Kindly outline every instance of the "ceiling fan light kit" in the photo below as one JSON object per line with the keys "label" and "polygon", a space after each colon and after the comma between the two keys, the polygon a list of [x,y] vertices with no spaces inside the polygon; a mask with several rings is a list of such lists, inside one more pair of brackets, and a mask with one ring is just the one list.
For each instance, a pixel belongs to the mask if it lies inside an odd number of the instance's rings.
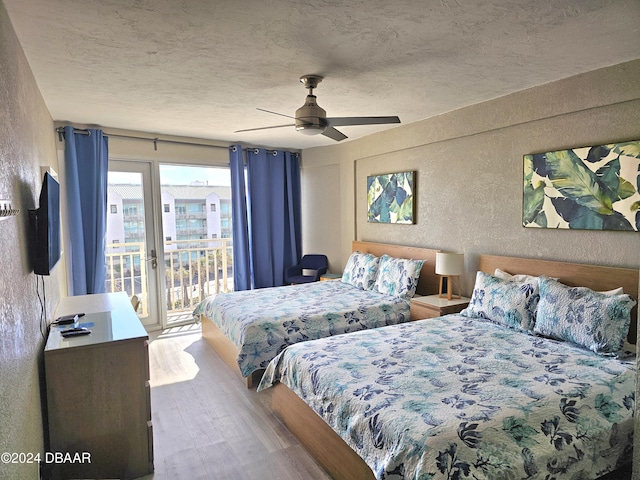
{"label": "ceiling fan light kit", "polygon": [[318,125],[304,124],[302,125],[296,125],[296,130],[301,133],[307,135],[315,135],[323,133],[325,127]]}
{"label": "ceiling fan light kit", "polygon": [[295,119],[295,124],[291,125],[281,125],[269,127],[264,127],[241,130],[235,132],[242,132],[284,127],[295,126],[296,131],[306,135],[314,135],[321,134],[336,141],[344,140],[348,137],[341,132],[335,129],[333,125],[344,126],[401,123],[397,116],[381,117],[340,117],[326,118],[326,111],[317,104],[315,95],[313,95],[313,91],[324,77],[317,75],[303,75],[299,80],[309,91],[303,106],[296,110],[295,117],[262,109],[259,110]]}

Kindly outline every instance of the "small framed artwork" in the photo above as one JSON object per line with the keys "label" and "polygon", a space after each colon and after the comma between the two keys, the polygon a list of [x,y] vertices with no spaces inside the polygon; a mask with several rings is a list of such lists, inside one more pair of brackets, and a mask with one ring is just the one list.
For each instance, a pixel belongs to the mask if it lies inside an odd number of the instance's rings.
{"label": "small framed artwork", "polygon": [[567,229],[640,231],[640,141],[627,142],[524,155],[523,223],[524,227]]}
{"label": "small framed artwork", "polygon": [[411,171],[367,176],[367,204],[368,222],[375,223],[414,224],[414,194],[416,171]]}

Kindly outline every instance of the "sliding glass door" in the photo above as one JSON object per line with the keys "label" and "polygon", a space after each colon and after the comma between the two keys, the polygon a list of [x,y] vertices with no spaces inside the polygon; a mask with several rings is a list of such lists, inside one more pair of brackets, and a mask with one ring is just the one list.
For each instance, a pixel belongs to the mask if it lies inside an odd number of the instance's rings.
{"label": "sliding glass door", "polygon": [[152,192],[152,174],[151,163],[110,160],[108,176],[106,252],[106,287],[108,292],[125,291],[129,297],[137,296],[139,302],[137,313],[143,324],[148,327],[161,326],[163,321],[159,311],[158,264],[158,251],[154,226],[154,204]]}
{"label": "sliding glass door", "polygon": [[165,327],[194,322],[192,312],[199,302],[210,295],[233,290],[232,224],[230,174],[229,168],[137,161],[109,160],[107,228],[107,291],[124,291],[139,298],[138,315],[147,327]]}
{"label": "sliding glass door", "polygon": [[202,299],[215,294],[233,290],[232,232],[230,175],[228,168],[170,164],[159,164],[159,174],[161,189],[162,232],[163,238],[164,296],[166,301],[167,325],[173,325],[193,320],[192,311]]}

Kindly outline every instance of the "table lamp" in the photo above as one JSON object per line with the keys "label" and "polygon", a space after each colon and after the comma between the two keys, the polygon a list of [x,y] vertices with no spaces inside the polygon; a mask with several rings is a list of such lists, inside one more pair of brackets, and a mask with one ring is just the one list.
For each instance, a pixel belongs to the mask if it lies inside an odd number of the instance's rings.
{"label": "table lamp", "polygon": [[[435,274],[440,275],[439,294],[439,298],[444,298],[443,289],[443,281],[445,277],[447,279],[446,296],[447,300],[451,300],[453,298],[461,298],[460,289],[460,276],[464,271],[464,253],[444,252],[436,252],[436,257]],[[458,295],[453,295],[453,283],[454,279],[457,280],[458,286]]]}

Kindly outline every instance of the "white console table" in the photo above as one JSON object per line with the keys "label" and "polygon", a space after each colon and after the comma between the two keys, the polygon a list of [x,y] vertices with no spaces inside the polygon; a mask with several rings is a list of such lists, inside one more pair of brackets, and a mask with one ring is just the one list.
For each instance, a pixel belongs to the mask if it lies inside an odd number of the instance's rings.
{"label": "white console table", "polygon": [[67,314],[84,313],[77,323],[90,329],[91,335],[63,338],[59,331],[73,325],[51,326],[44,353],[47,399],[49,452],[68,453],[77,458],[90,458],[90,462],[50,463],[52,478],[135,478],[153,472],[153,444],[150,397],[148,349],[148,336],[125,292],[68,297],[61,299],[54,318]]}

